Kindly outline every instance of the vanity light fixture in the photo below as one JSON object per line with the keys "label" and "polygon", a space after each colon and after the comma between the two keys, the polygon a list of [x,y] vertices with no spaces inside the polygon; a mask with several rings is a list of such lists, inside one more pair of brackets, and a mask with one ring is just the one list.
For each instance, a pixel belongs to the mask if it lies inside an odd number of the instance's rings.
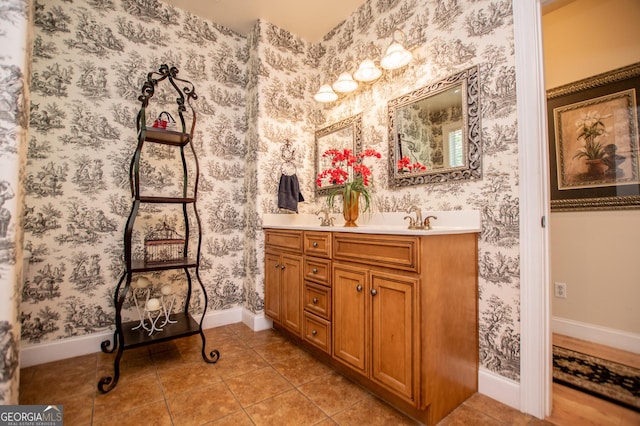
{"label": "vanity light fixture", "polygon": [[314,99],[319,102],[325,103],[332,102],[337,100],[338,96],[333,90],[331,86],[327,84],[323,84],[320,88],[316,94],[314,95]]}
{"label": "vanity light fixture", "polygon": [[[393,34],[393,38],[391,43],[388,47],[384,56],[380,62],[381,67],[388,70],[394,70],[403,67],[409,63],[412,58],[412,53],[405,49],[405,48],[401,42],[406,43],[406,35],[400,29],[396,29]],[[402,38],[402,40],[395,38],[399,33]]]}
{"label": "vanity light fixture", "polygon": [[382,71],[377,67],[373,61],[369,59],[365,59],[359,66],[354,74],[354,78],[359,81],[366,82],[371,82],[376,80],[382,75]]}
{"label": "vanity light fixture", "polygon": [[348,93],[353,91],[358,88],[358,83],[354,80],[350,72],[345,71],[339,75],[338,79],[333,83],[332,87],[335,92],[344,93]]}

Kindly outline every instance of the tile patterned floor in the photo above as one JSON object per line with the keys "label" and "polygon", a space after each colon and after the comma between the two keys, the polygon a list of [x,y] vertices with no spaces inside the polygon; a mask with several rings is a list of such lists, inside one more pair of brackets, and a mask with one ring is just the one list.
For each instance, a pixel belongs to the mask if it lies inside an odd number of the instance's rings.
{"label": "tile patterned floor", "polygon": [[[98,353],[21,369],[20,404],[63,404],[65,426],[80,425],[297,425],[412,425],[417,424],[370,393],[317,361],[273,330],[254,332],[241,323],[205,330],[208,349],[217,348],[222,356],[215,365],[202,362],[199,335],[126,351],[121,360],[121,374],[117,387],[105,395],[96,390],[99,378],[112,373],[114,355]],[[467,425],[546,425],[552,424],[521,413],[480,394],[476,394],[439,423],[444,426]]]}

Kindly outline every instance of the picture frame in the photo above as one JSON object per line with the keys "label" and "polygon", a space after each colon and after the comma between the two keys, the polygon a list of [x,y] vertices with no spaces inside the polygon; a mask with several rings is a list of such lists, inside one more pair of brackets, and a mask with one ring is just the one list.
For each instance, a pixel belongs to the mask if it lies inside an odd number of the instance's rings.
{"label": "picture frame", "polygon": [[640,62],[552,89],[547,90],[547,105],[549,140],[549,158],[551,211],[609,210],[632,209],[640,208],[640,159],[639,140]]}

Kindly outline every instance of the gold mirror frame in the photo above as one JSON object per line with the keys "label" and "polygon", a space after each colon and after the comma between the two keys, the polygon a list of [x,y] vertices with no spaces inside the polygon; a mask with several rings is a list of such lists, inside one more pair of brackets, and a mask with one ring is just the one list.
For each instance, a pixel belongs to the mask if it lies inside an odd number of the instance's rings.
{"label": "gold mirror frame", "polygon": [[[479,179],[482,175],[482,156],[480,130],[479,84],[478,67],[475,66],[402,96],[389,101],[388,106],[389,184],[391,188],[424,184]],[[462,124],[463,156],[463,165],[454,167],[444,167],[434,170],[398,172],[398,160],[400,159],[401,143],[399,135],[400,122],[404,112],[403,108],[417,107],[418,102],[433,99],[457,86],[461,87]],[[418,127],[423,123],[415,123]]]}
{"label": "gold mirror frame", "polygon": [[[327,149],[342,149],[349,148],[353,150],[354,155],[358,155],[362,150],[362,113],[357,115],[344,119],[329,126],[315,132],[315,143],[316,147],[315,156],[315,176],[317,177],[321,171],[330,166],[330,164],[322,164],[323,154]],[[340,187],[342,185],[325,185],[319,188],[316,183],[315,188],[316,196],[328,195],[333,190]],[[337,138],[345,139],[339,143],[340,146],[334,146]],[[345,138],[345,133],[350,135]]]}

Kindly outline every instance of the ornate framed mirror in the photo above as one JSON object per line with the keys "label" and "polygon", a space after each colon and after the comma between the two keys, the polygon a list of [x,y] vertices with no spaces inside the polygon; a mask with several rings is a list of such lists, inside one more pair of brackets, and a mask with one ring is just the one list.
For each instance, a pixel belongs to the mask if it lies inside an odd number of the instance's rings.
{"label": "ornate framed mirror", "polygon": [[[360,154],[362,147],[362,113],[357,115],[347,118],[315,132],[316,152],[315,150],[316,161],[315,176],[331,166],[331,159],[323,157],[323,153],[330,149],[336,149],[340,150],[349,149],[353,150],[354,155]],[[328,195],[333,190],[341,185],[324,185],[320,188],[316,182],[315,186],[316,196]]]}
{"label": "ornate framed mirror", "polygon": [[389,180],[390,187],[401,187],[413,185],[477,179],[482,176],[478,67],[472,67],[456,74],[388,102]]}

